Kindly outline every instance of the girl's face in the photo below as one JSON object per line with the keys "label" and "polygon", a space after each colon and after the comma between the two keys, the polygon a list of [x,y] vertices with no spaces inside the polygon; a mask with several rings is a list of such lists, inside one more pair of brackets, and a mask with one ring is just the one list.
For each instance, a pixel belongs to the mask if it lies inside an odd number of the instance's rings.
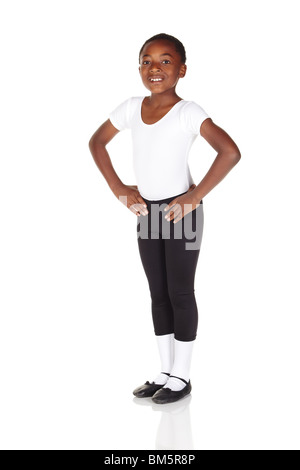
{"label": "girl's face", "polygon": [[175,93],[175,88],[179,79],[185,76],[186,70],[186,65],[182,64],[180,55],[176,50],[173,44],[166,40],[154,40],[147,44],[143,49],[140,56],[140,63],[139,70],[144,86],[153,93],[162,93],[173,90]]}

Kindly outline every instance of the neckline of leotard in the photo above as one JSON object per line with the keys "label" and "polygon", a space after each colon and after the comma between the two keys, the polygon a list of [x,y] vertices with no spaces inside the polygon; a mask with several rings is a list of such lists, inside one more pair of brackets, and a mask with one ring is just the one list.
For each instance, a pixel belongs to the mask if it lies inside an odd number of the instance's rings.
{"label": "neckline of leotard", "polygon": [[143,121],[142,116],[142,107],[143,101],[148,97],[143,97],[141,98],[139,114],[141,123],[145,126],[154,126],[157,124],[158,124],[167,117],[178,104],[186,100],[182,99],[175,103],[168,112],[164,115],[157,121],[151,124],[148,124]]}

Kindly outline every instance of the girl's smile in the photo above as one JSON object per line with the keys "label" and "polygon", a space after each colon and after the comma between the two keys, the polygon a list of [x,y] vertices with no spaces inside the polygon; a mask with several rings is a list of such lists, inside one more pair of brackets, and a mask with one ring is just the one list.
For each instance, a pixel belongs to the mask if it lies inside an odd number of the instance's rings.
{"label": "girl's smile", "polygon": [[150,76],[149,79],[151,82],[158,83],[162,82],[163,79],[165,79],[161,76]]}

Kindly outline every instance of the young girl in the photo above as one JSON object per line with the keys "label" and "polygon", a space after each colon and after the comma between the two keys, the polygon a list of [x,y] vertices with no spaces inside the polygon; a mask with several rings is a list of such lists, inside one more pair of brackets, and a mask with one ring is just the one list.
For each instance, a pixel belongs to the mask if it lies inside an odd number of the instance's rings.
{"label": "young girl", "polygon": [[[197,333],[198,315],[194,286],[194,280],[203,231],[203,198],[222,180],[241,158],[237,145],[225,131],[215,124],[202,107],[193,101],[187,101],[179,97],[176,92],[177,82],[186,75],[186,56],[183,44],[175,37],[165,34],[158,34],[147,40],[142,46],[139,56],[139,71],[144,85],[150,92],[149,96],[130,97],[111,112],[108,118],[90,138],[89,147],[96,164],[116,197],[128,207],[137,217],[138,248],[149,285],[153,321],[161,362],[161,371],[152,381],[148,381],[132,392],[137,397],[151,397],[155,403],[164,404],[179,400],[191,392],[190,370],[193,346]],[[134,170],[137,181],[137,187],[123,184],[113,168],[106,146],[118,132],[129,127],[132,132]],[[193,142],[199,133],[216,151],[217,155],[208,172],[197,186],[193,182],[188,165],[188,153]]]}

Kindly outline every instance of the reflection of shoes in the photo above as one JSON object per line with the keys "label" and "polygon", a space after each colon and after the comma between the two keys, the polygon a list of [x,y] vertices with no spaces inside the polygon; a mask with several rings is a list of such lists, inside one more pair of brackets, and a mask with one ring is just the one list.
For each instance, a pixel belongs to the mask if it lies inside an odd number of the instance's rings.
{"label": "reflection of shoes", "polygon": [[152,397],[152,399],[155,403],[160,404],[165,404],[175,402],[181,399],[190,393],[192,389],[191,383],[190,381],[188,382],[183,379],[179,379],[186,383],[186,385],[183,389],[178,391],[174,391],[167,387],[162,388],[155,393]]}
{"label": "reflection of shoes", "polygon": [[134,403],[140,406],[151,406],[153,410],[153,406],[157,406],[159,405],[155,405],[151,399],[151,397],[142,398],[137,397],[133,397],[133,403]]}
{"label": "reflection of shoes", "polygon": [[165,385],[163,384],[155,384],[155,382],[150,383],[148,380],[144,385],[137,387],[133,392],[133,393],[136,397],[141,398],[151,397]]}
{"label": "reflection of shoes", "polygon": [[[186,409],[190,404],[192,399],[192,395],[190,394],[189,394],[179,401],[174,402],[170,403],[164,405],[155,403],[151,398],[148,403],[152,403],[152,410],[154,411],[158,411],[175,415],[179,414],[186,410]],[[138,401],[139,402],[143,401],[144,400],[133,399]]]}

